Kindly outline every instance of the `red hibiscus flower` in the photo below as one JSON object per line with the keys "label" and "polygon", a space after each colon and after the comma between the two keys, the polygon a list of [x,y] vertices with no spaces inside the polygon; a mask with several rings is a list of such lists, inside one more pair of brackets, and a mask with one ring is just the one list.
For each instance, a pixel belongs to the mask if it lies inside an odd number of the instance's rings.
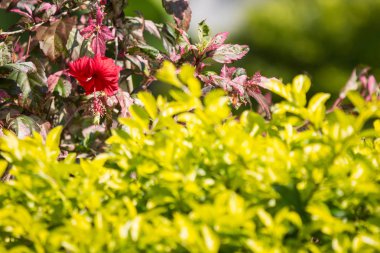
{"label": "red hibiscus flower", "polygon": [[69,68],[68,73],[72,76],[76,78],[80,84],[85,90],[87,95],[97,91],[103,91],[110,96],[115,94],[119,90],[118,83],[119,75],[121,67],[117,66],[112,59],[98,55],[93,58],[86,57],[86,56],[68,64]]}

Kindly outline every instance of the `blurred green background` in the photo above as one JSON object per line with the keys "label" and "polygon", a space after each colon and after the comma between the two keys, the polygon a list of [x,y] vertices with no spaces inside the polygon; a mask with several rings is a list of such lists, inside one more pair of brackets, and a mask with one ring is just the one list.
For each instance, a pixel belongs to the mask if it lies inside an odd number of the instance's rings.
{"label": "blurred green background", "polygon": [[[286,82],[290,82],[295,75],[306,72],[313,80],[312,90],[330,92],[336,95],[339,90],[346,82],[354,68],[361,65],[371,66],[375,76],[380,77],[380,0],[189,0],[193,11],[193,20],[190,33],[195,34],[197,23],[204,19],[209,23],[213,32],[230,31],[232,35],[227,42],[250,45],[251,50],[248,56],[236,64],[245,67],[252,74],[256,71],[261,71],[264,76],[281,78]],[[140,11],[147,19],[151,19],[157,22],[167,21],[168,19],[161,6],[161,0],[130,0],[130,5],[125,12],[130,15],[135,15],[135,11]],[[7,27],[11,20],[1,12],[0,17],[1,28]]]}

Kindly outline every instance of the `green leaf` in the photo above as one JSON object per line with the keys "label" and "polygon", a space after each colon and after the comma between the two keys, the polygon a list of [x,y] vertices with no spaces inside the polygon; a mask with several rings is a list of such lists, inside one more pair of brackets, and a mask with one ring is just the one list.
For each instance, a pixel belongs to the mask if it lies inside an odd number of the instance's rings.
{"label": "green leaf", "polygon": [[196,97],[200,97],[202,94],[200,81],[195,77],[195,68],[189,64],[185,64],[181,67],[179,76],[181,80],[181,81],[187,85],[192,95]]}
{"label": "green leaf", "polygon": [[310,78],[304,75],[299,75],[293,79],[292,86],[293,96],[294,100],[298,106],[303,107],[306,105],[306,93],[309,91],[311,84]]}
{"label": "green leaf", "polygon": [[8,78],[14,80],[17,84],[20,89],[21,89],[23,98],[25,99],[27,98],[40,97],[43,90],[42,88],[47,88],[46,81],[46,77],[41,76],[37,73],[27,73],[20,71],[13,71],[9,76]]}
{"label": "green leaf", "polygon": [[17,135],[20,138],[24,138],[28,136],[31,136],[34,131],[38,132],[42,129],[40,127],[34,119],[30,117],[23,115],[20,116],[12,120],[10,124],[10,129],[14,131]]}
{"label": "green leaf", "polygon": [[318,93],[312,97],[308,105],[308,109],[311,114],[317,112],[321,107],[325,108],[324,107],[325,102],[329,99],[331,95],[326,93]]}
{"label": "green leaf", "polygon": [[220,247],[220,240],[216,234],[206,225],[203,225],[201,230],[204,241],[207,251],[207,252],[214,253],[218,252]]}
{"label": "green leaf", "polygon": [[54,89],[54,91],[58,93],[61,97],[65,97],[66,98],[70,96],[72,89],[72,84],[68,81],[64,79],[60,78],[57,83],[57,84]]}
{"label": "green leaf", "polygon": [[41,50],[43,51],[45,55],[49,57],[49,59],[53,61],[59,57],[65,55],[67,52],[66,45],[71,31],[76,24],[77,17],[73,16],[74,17],[66,17],[52,22],[48,25],[44,25],[37,28],[36,33],[36,38],[39,42]]}
{"label": "green leaf", "polygon": [[240,117],[241,122],[244,127],[244,129],[251,135],[249,136],[254,136],[261,133],[265,130],[265,125],[266,125],[265,121],[262,116],[256,113],[249,111],[244,111]]}
{"label": "green leaf", "polygon": [[37,69],[33,62],[18,62],[20,63],[8,64],[0,67],[2,68],[6,68],[11,70],[16,71],[27,73],[32,73],[37,71]]}
{"label": "green leaf", "polygon": [[182,88],[184,86],[178,78],[176,72],[177,71],[175,65],[168,61],[165,61],[162,66],[157,72],[156,76],[158,80],[172,85],[178,88]]}
{"label": "green leaf", "polygon": [[205,19],[198,24],[198,37],[199,41],[203,46],[203,44],[207,44],[209,39],[210,29],[208,25],[207,26]]}
{"label": "green leaf", "polygon": [[60,142],[60,138],[63,128],[62,126],[58,126],[58,127],[53,128],[48,134],[46,138],[46,146],[52,149],[58,149],[59,147]]}
{"label": "green leaf", "polygon": [[274,184],[273,187],[276,191],[280,194],[281,198],[279,201],[284,203],[286,205],[290,206],[290,207],[295,209],[300,216],[305,220],[306,218],[306,214],[304,202],[302,201],[301,196],[298,190],[294,185],[292,186],[286,186],[278,184]]}
{"label": "green leaf", "polygon": [[223,45],[219,46],[212,55],[212,59],[217,62],[221,63],[225,63],[225,64],[234,62],[235,61],[242,59],[249,51],[249,47],[245,45],[241,45],[223,44]]}
{"label": "green leaf", "polygon": [[0,42],[0,66],[6,65],[7,64],[12,61],[12,56],[11,51],[8,45],[4,42]]}
{"label": "green leaf", "polygon": [[130,113],[134,120],[138,122],[143,128],[144,129],[148,129],[149,123],[149,116],[147,112],[141,107],[136,105],[132,105],[129,110],[130,110]]}
{"label": "green leaf", "polygon": [[157,117],[157,111],[158,111],[155,98],[154,97],[151,93],[147,92],[139,92],[137,96],[142,102],[143,103],[146,110],[151,118],[154,119]]}
{"label": "green leaf", "polygon": [[293,79],[292,86],[293,84],[293,90],[294,90],[296,94],[306,94],[309,90],[311,86],[311,81],[309,77],[305,75],[299,75]]}
{"label": "green leaf", "polygon": [[261,86],[266,89],[267,89],[276,94],[282,97],[291,102],[293,101],[291,93],[291,87],[284,84],[279,80],[275,78],[272,78],[268,79],[266,78],[262,80]]}
{"label": "green leaf", "polygon": [[361,111],[365,106],[366,105],[366,101],[364,99],[358,92],[354,91],[350,91],[346,94],[348,98],[359,111]]}
{"label": "green leaf", "polygon": [[79,58],[85,54],[83,49],[87,49],[88,43],[89,40],[84,40],[84,39],[81,35],[78,29],[74,27],[71,31],[67,40],[66,47],[72,59],[74,60]]}
{"label": "green leaf", "polygon": [[157,60],[158,60],[162,58],[161,54],[159,50],[151,46],[147,45],[138,45],[137,47],[130,49],[130,53],[135,54],[138,52],[142,53],[152,59]]}
{"label": "green leaf", "polygon": [[317,93],[317,94],[313,96],[309,102],[308,106],[308,110],[309,120],[316,125],[317,129],[320,126],[325,116],[325,110],[326,112],[325,103],[330,97],[330,94],[324,93]]}

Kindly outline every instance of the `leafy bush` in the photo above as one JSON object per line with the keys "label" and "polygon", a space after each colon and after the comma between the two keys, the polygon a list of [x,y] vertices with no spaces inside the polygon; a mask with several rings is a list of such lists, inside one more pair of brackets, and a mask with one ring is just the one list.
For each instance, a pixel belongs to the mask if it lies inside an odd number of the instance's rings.
{"label": "leafy bush", "polygon": [[269,117],[269,106],[261,91],[259,73],[250,78],[244,69],[224,66],[220,75],[209,71],[210,63],[230,64],[239,60],[249,52],[248,46],[226,43],[228,32],[211,35],[209,27],[203,21],[199,25],[198,40],[193,40],[187,33],[191,18],[191,11],[188,0],[162,0],[163,9],[174,18],[174,23],[160,24],[147,20],[141,15],[127,16],[131,11],[128,1],[103,0],[93,1],[62,0],[54,1],[5,0],[1,2],[0,8],[17,14],[22,18],[7,31],[0,31],[0,135],[3,128],[14,131],[20,138],[31,135],[32,131],[38,131],[44,138],[50,129],[63,124],[63,157],[65,152],[77,152],[84,156],[93,156],[104,150],[104,141],[110,134],[110,130],[118,127],[117,118],[129,116],[129,106],[138,103],[135,99],[138,92],[154,86],[162,89],[156,78],[156,73],[164,61],[170,61],[178,67],[187,62],[196,68],[196,76],[205,81],[204,94],[214,87],[221,87],[227,91],[236,107],[244,103],[251,103],[251,98],[257,100]]}
{"label": "leafy bush", "polygon": [[325,102],[330,96],[321,92],[306,102],[306,94],[310,87],[310,79],[305,76],[297,76],[291,84],[285,85],[274,79],[265,79],[266,86],[285,100],[273,106],[271,122],[253,111],[245,111],[239,117],[232,116],[228,98],[222,90],[214,90],[202,97],[201,84],[194,76],[194,68],[185,64],[177,75],[175,66],[166,62],[157,74],[158,79],[174,86],[168,99],[162,96],[155,98],[148,92],[142,92],[137,95],[143,106],[132,105],[130,109],[131,118],[119,118],[122,129],[114,129],[108,143],[107,151],[92,159],[76,159],[76,154],[70,154],[64,159],[58,162],[60,128],[56,128],[48,134],[45,142],[39,133],[21,140],[9,131],[0,140],[0,148],[5,159],[0,164],[4,170],[10,164],[15,179],[0,185],[0,248],[7,252],[285,252],[380,252],[379,227],[380,209],[380,103],[374,95],[367,102],[356,92],[349,92],[348,97],[356,107],[348,113],[338,109],[326,112]]}

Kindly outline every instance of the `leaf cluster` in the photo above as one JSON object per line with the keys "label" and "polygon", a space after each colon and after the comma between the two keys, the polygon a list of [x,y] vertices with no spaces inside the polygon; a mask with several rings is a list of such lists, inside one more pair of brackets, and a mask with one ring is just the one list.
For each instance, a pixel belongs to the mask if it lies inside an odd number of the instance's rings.
{"label": "leaf cluster", "polygon": [[194,67],[185,64],[179,71],[168,61],[157,73],[157,79],[173,86],[168,99],[160,95],[156,98],[146,91],[137,94],[141,105],[132,105],[130,109],[131,118],[119,118],[122,128],[112,130],[112,136],[107,140],[108,150],[93,159],[76,159],[76,154],[69,154],[65,159],[58,161],[60,127],[47,134],[46,143],[39,134],[21,140],[8,131],[0,141],[1,154],[4,158],[0,163],[2,170],[11,165],[14,179],[0,185],[0,250],[8,252],[376,252],[380,250],[379,230],[380,210],[380,104],[376,97],[367,102],[354,91],[347,94],[356,107],[349,113],[337,109],[327,113],[325,104],[329,94],[317,94],[307,101],[306,94],[310,87],[310,79],[305,76],[297,76],[292,83],[286,85],[275,79],[264,80],[268,88],[282,97],[282,101],[274,105],[271,122],[253,111],[246,111],[237,117],[232,115],[225,92],[217,89],[202,97],[201,84],[194,76]]}

